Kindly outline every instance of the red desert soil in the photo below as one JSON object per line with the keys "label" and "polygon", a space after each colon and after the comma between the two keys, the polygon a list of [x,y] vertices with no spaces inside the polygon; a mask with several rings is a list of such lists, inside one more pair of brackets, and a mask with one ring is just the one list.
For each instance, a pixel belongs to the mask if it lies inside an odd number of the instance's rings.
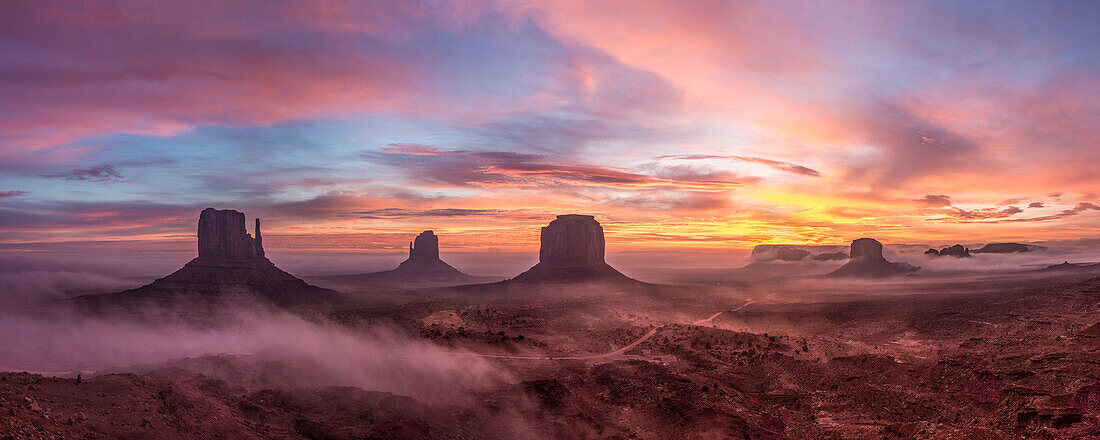
{"label": "red desert soil", "polygon": [[[0,373],[0,438],[28,439],[81,438],[569,438],[621,439],[708,438],[779,439],[1076,439],[1100,437],[1100,338],[1093,333],[1100,320],[1100,280],[1051,279],[1026,283],[980,284],[954,283],[918,294],[862,297],[816,302],[747,301],[683,288],[632,292],[617,296],[492,301],[458,297],[331,312],[328,317],[352,328],[384,320],[445,347],[502,356],[488,359],[511,375],[511,380],[492,389],[471,391],[469,403],[447,404],[349,387],[284,388],[214,371],[241,371],[263,365],[246,355],[207,357],[171,363],[141,374],[106,374],[81,381],[17,373]],[[448,320],[422,320],[441,310],[453,311]],[[208,368],[215,363],[235,365],[223,370]]]}

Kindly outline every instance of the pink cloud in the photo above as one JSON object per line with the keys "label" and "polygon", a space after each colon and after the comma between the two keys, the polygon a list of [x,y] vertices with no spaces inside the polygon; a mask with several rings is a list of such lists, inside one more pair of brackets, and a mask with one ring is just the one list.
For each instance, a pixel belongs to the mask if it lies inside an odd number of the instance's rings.
{"label": "pink cloud", "polygon": [[542,155],[507,152],[487,152],[456,150],[440,150],[434,147],[419,145],[411,146],[403,144],[384,148],[375,159],[406,169],[418,178],[459,186],[466,185],[492,187],[590,186],[628,189],[633,188],[664,188],[678,190],[725,190],[742,185],[746,182],[756,182],[755,178],[741,178],[731,173],[709,173],[683,168],[664,168],[653,174],[642,174],[615,167],[570,163],[557,163]]}
{"label": "pink cloud", "polygon": [[671,156],[662,156],[657,159],[693,160],[721,159],[761,164],[774,169],[795,174],[811,177],[820,177],[821,173],[817,170],[800,165],[782,161],[758,157],[730,155],[675,155]]}
{"label": "pink cloud", "polygon": [[[420,107],[407,97],[417,94],[424,67],[392,46],[396,29],[425,20],[421,12],[381,2],[355,15],[363,25],[355,31],[372,36],[378,44],[361,46],[343,26],[327,19],[352,17],[327,6],[279,8],[266,3],[254,4],[178,4],[95,6],[71,9],[43,4],[10,5],[0,19],[0,32],[10,44],[2,74],[5,101],[20,105],[3,111],[0,128],[7,144],[19,149],[42,149],[103,133],[126,133],[162,136],[183,133],[198,124],[261,125],[351,111],[408,110]],[[294,36],[283,33],[295,28]]]}
{"label": "pink cloud", "polygon": [[28,194],[28,192],[26,191],[16,191],[12,190],[14,191],[0,191],[0,199],[20,196]]}
{"label": "pink cloud", "polygon": [[940,194],[941,195],[935,195],[929,194],[920,199],[914,200],[926,206],[933,207],[948,207],[952,205],[952,203],[949,196]]}

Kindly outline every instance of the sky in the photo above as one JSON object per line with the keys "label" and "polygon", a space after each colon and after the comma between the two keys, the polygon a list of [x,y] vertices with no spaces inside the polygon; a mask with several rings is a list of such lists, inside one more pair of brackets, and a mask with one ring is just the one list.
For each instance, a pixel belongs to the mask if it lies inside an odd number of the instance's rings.
{"label": "sky", "polygon": [[420,230],[434,229],[446,252],[534,251],[540,228],[560,213],[594,214],[605,228],[609,250],[711,252],[769,243],[845,244],[864,235],[889,243],[939,244],[1100,238],[1100,14],[1098,2],[1010,2],[599,1],[239,2],[20,1],[0,1],[0,252],[193,249],[195,224],[201,208],[236,209],[264,220],[265,246],[289,252],[397,252]]}

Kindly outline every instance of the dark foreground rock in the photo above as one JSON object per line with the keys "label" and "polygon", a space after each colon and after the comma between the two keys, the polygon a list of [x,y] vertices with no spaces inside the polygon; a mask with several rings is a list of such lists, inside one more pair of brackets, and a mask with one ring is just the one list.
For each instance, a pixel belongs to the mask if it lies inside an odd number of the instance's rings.
{"label": "dark foreground rock", "polygon": [[853,277],[874,278],[895,276],[915,272],[921,268],[904,263],[896,263],[887,261],[882,254],[882,244],[876,240],[869,238],[860,238],[852,242],[849,262],[828,275],[832,277]]}
{"label": "dark foreground rock", "polygon": [[114,374],[88,378],[82,382],[21,373],[0,373],[0,400],[5,413],[0,419],[0,438],[28,440],[102,438],[107,439],[256,439],[269,438],[292,439],[370,439],[517,438],[517,433],[504,424],[503,417],[477,408],[427,403],[409,397],[345,386],[328,386],[304,388],[261,388],[233,383],[178,369],[165,369],[144,375]]}
{"label": "dark foreground rock", "polygon": [[512,279],[513,282],[568,282],[591,281],[633,281],[606,263],[604,259],[605,243],[602,226],[591,215],[560,215],[541,231],[540,261],[529,270]]}

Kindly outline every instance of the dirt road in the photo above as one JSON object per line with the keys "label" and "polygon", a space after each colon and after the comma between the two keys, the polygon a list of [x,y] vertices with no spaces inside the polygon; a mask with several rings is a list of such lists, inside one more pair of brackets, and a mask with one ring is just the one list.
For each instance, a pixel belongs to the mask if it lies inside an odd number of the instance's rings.
{"label": "dirt road", "polygon": [[[613,351],[604,353],[587,355],[567,356],[529,356],[497,354],[457,353],[456,354],[486,358],[503,359],[528,360],[587,360],[613,356],[622,354],[644,342],[656,334],[657,331],[665,325],[662,324],[655,327],[636,340],[625,346]],[[756,301],[750,300],[735,309],[716,312],[708,318],[694,322],[693,324],[697,325],[711,321],[726,312],[738,312]]]}
{"label": "dirt road", "polygon": [[693,322],[693,325],[700,325],[712,321],[719,316],[724,313],[731,312],[737,312],[743,309],[749,305],[755,302],[755,300],[748,300],[746,303],[734,309],[730,310],[720,311],[715,313],[708,318]]}

